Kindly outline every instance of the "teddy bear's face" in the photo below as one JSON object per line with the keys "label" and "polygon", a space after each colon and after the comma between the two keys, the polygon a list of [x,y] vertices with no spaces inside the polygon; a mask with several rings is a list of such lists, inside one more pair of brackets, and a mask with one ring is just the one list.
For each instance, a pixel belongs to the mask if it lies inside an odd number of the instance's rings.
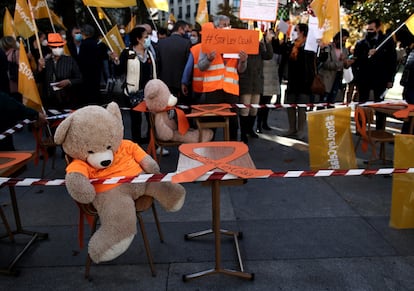
{"label": "teddy bear's face", "polygon": [[110,103],[107,109],[94,105],[84,107],[74,112],[59,125],[55,134],[55,140],[57,144],[61,144],[66,154],[73,158],[85,161],[95,168],[102,169],[110,166],[113,162],[114,154],[117,150],[123,138],[123,126],[121,114],[117,103]]}
{"label": "teddy bear's face", "polygon": [[177,98],[171,94],[166,84],[162,81],[158,79],[151,79],[146,85],[144,90],[146,106],[150,112],[160,112],[164,111],[167,107],[171,106],[175,106],[177,103]]}

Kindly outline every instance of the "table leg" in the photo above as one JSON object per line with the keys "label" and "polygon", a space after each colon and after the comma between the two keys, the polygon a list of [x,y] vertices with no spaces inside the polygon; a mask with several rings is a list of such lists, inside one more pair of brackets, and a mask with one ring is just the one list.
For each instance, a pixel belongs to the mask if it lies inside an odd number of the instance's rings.
{"label": "table leg", "polygon": [[[222,273],[227,275],[234,276],[250,280],[254,280],[254,274],[245,272],[243,266],[239,247],[238,242],[238,236],[242,233],[224,230],[220,228],[220,180],[212,181],[212,229],[210,229],[186,235],[185,238],[188,239],[212,233],[214,234],[215,246],[215,268],[187,275],[183,275],[183,281],[187,281],[196,278],[204,276],[218,273]],[[241,271],[227,269],[221,268],[221,234],[231,235],[233,236],[238,257],[239,264]]]}
{"label": "table leg", "polygon": [[19,212],[15,190],[13,186],[9,186],[11,202],[12,202],[13,212],[16,226],[16,230],[12,231],[13,235],[19,234],[28,235],[32,237],[26,244],[22,251],[15,257],[6,269],[0,269],[0,274],[11,275],[16,275],[17,273],[13,268],[23,255],[29,248],[37,239],[48,239],[48,233],[41,233],[32,231],[24,230],[22,226]]}

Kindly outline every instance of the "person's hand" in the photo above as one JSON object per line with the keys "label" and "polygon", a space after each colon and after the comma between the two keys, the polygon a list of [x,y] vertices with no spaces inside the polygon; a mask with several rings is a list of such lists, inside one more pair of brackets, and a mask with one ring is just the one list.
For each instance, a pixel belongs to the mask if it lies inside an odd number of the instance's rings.
{"label": "person's hand", "polygon": [[208,61],[212,62],[215,58],[216,57],[216,53],[217,52],[213,51],[209,53],[207,53],[207,57]]}
{"label": "person's hand", "polygon": [[374,49],[370,49],[368,53],[368,57],[369,57],[373,56],[376,52],[378,50]]}
{"label": "person's hand", "polygon": [[47,116],[43,113],[39,112],[37,122],[38,125],[44,125],[48,123],[47,118]]}
{"label": "person's hand", "polygon": [[108,54],[111,59],[115,64],[119,64],[119,57],[117,53],[115,52],[109,52]]}
{"label": "person's hand", "polygon": [[41,71],[45,68],[45,63],[46,63],[44,58],[40,58],[38,61],[38,70]]}
{"label": "person's hand", "polygon": [[268,30],[266,34],[265,41],[268,43],[270,43],[275,36],[275,34],[272,30]]}
{"label": "person's hand", "polygon": [[188,95],[188,88],[186,84],[181,84],[181,89],[183,94],[186,96]]}
{"label": "person's hand", "polygon": [[239,60],[241,63],[245,63],[247,60],[248,56],[246,52],[242,51],[240,51],[239,54]]}
{"label": "person's hand", "polygon": [[66,79],[62,80],[56,83],[58,84],[54,85],[59,88],[63,88],[71,85],[71,83],[69,79]]}

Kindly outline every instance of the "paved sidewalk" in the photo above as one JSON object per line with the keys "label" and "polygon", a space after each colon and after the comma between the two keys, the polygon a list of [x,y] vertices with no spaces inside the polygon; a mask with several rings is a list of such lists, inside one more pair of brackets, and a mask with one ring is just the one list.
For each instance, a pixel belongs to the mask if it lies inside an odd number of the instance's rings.
{"label": "paved sidewalk", "polygon": [[[242,231],[243,235],[240,244],[245,270],[255,274],[255,281],[248,281],[220,274],[183,282],[182,275],[214,267],[214,245],[212,237],[208,236],[190,241],[184,240],[184,234],[211,227],[211,202],[210,189],[197,183],[183,184],[187,190],[187,197],[183,209],[176,213],[168,213],[157,207],[165,239],[164,243],[159,242],[156,229],[151,215],[145,214],[145,220],[158,276],[151,276],[141,238],[138,234],[128,251],[116,260],[100,265],[91,265],[92,282],[83,278],[86,249],[80,250],[77,243],[77,229],[78,215],[77,208],[63,186],[16,187],[23,226],[28,229],[49,233],[49,240],[36,242],[18,263],[19,277],[0,276],[1,290],[222,290],[414,290],[414,230],[394,230],[388,226],[393,178],[381,176],[356,176],[350,177],[254,179],[242,186],[222,188],[221,205],[222,228]],[[260,135],[260,139],[249,139],[250,154],[258,168],[269,168],[274,171],[309,170],[308,145],[304,142],[279,136],[287,126],[285,109],[271,110],[269,121],[273,130]],[[21,249],[27,237],[19,236],[18,242],[13,245],[6,239],[0,240],[0,266],[5,267],[15,253]],[[236,268],[237,264],[232,240],[223,237],[222,244],[223,267]],[[63,178],[65,165],[59,151],[54,170],[47,164],[47,179]],[[33,149],[32,135],[25,129],[14,137],[18,149]],[[177,150],[172,147],[170,156],[163,158],[161,164],[163,173],[175,171],[178,155]],[[11,207],[8,190],[5,186],[0,191],[0,204],[12,223]],[[39,177],[41,168],[31,163],[21,177]],[[359,167],[364,167],[362,161],[367,157],[358,150]],[[388,145],[388,154],[392,155],[393,145]],[[124,114],[125,125],[128,129],[128,115]],[[395,122],[397,130],[402,124]],[[0,224],[0,233],[5,230]]]}

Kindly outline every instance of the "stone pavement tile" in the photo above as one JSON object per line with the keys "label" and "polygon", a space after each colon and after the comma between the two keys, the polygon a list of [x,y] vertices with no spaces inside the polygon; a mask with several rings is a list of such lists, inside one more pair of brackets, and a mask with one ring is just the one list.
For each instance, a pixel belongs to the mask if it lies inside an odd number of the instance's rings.
{"label": "stone pavement tile", "polygon": [[3,290],[40,290],[44,291],[77,290],[105,290],[109,291],[128,290],[132,290],[136,291],[143,290],[166,290],[168,278],[168,265],[157,265],[157,277],[152,277],[147,269],[148,265],[101,265],[95,267],[91,274],[92,281],[84,279],[84,267],[60,266],[56,266],[22,269],[20,273],[19,277],[0,277],[1,286]]}
{"label": "stone pavement tile", "polygon": [[414,229],[400,229],[390,228],[389,223],[390,219],[388,215],[384,217],[370,217],[366,218],[369,223],[377,230],[377,232],[381,234],[396,251],[397,254],[403,256],[414,256],[414,247],[413,249],[414,241]]}
{"label": "stone pavement tile", "polygon": [[248,261],[248,271],[254,272],[255,276],[254,282],[222,275],[215,275],[198,278],[182,284],[181,279],[182,274],[202,270],[210,266],[206,264],[172,264],[170,270],[170,277],[168,281],[168,290],[250,290],[281,290],[310,291],[329,290],[333,291],[354,290],[412,290],[414,279],[411,275],[414,270],[413,261],[402,257],[386,257],[382,258],[333,258],[308,260],[304,259],[292,260],[275,260]]}
{"label": "stone pavement tile", "polygon": [[236,192],[231,193],[232,200],[237,219],[244,220],[279,219],[291,218],[353,216],[357,215],[349,206],[338,194],[335,188],[333,188],[321,178],[316,178],[309,177],[305,178],[271,178],[266,180],[260,179],[251,179]]}
{"label": "stone pavement tile", "polygon": [[368,176],[346,177],[335,177],[323,178],[323,180],[331,186],[358,215],[365,216],[388,216],[390,212],[392,191],[392,177],[387,177],[380,175],[376,176]]}
{"label": "stone pavement tile", "polygon": [[393,246],[386,241],[376,230],[363,219],[354,217],[343,217],[341,218],[314,218],[270,220],[239,221],[240,229],[243,233],[243,238],[240,244],[244,250],[246,259],[251,260],[262,259],[275,260],[289,258],[307,258],[354,257],[389,256],[397,254]]}

